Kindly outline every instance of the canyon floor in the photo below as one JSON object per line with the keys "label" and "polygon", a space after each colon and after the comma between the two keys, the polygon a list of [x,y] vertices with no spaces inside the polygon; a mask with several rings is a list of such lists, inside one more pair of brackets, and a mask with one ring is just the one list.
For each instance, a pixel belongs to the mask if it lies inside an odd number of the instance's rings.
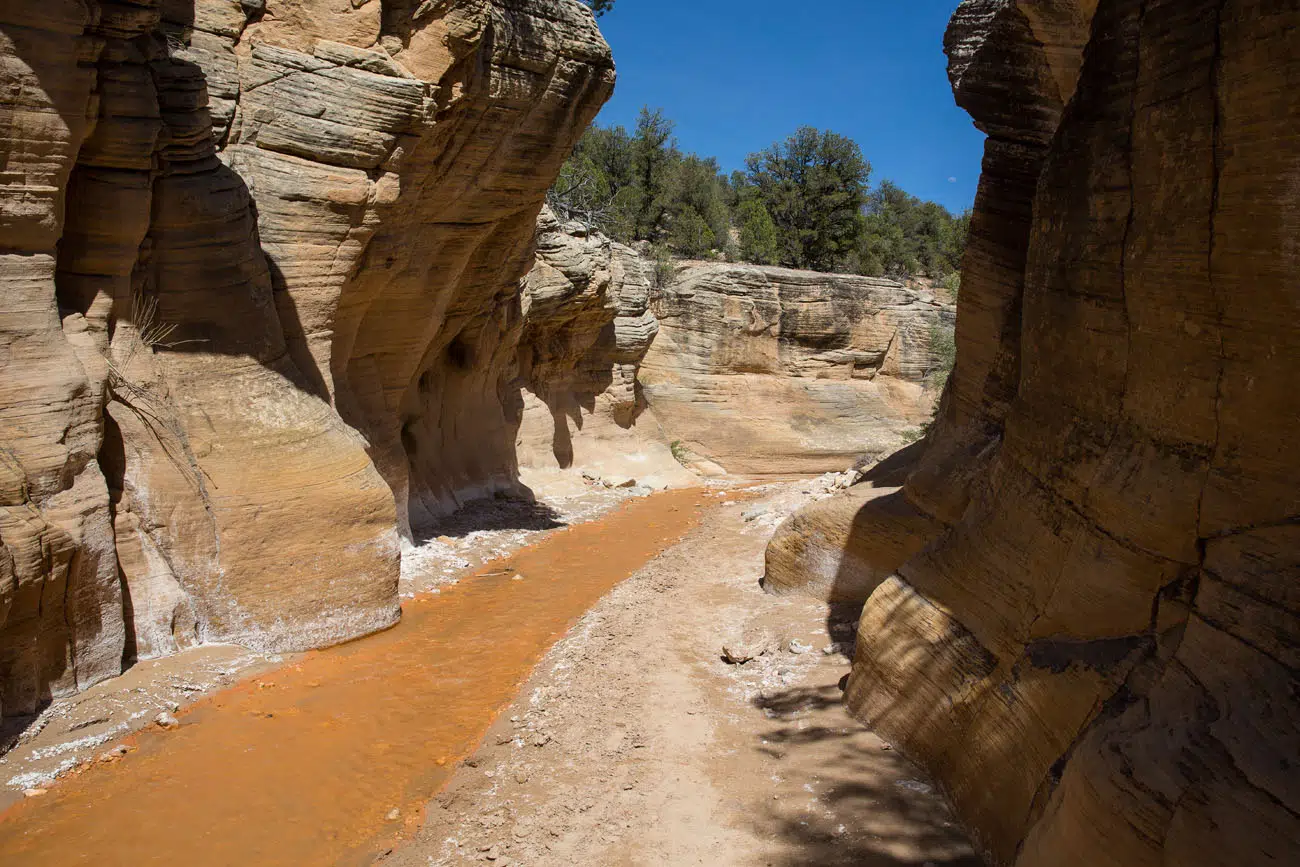
{"label": "canyon floor", "polygon": [[[844,715],[837,684],[848,669],[855,611],[832,611],[808,598],[767,596],[759,588],[765,542],[785,515],[822,492],[818,481],[666,492],[633,498],[599,491],[540,507],[486,506],[406,555],[407,613],[400,628],[332,650],[277,661],[220,652],[201,669],[229,679],[242,664],[244,679],[179,708],[176,728],[149,727],[124,741],[126,754],[111,753],[111,738],[92,745],[108,759],[82,764],[44,793],[21,799],[0,818],[0,854],[31,864],[132,863],[382,864],[387,867],[476,862],[499,864],[948,865],[980,864],[930,782],[885,743]],[[58,744],[96,738],[96,726],[122,726],[105,708],[127,696],[168,706],[178,682],[203,680],[176,661],[131,670],[145,685],[111,682],[58,713],[4,758],[9,769],[74,755]]]}

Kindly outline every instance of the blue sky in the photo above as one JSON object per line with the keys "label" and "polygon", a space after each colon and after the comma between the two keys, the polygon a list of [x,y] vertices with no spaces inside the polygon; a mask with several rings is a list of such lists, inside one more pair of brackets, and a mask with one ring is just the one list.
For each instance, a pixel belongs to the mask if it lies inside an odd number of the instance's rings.
{"label": "blue sky", "polygon": [[942,51],[942,34],[958,0],[620,0],[599,22],[612,47],[618,70],[618,88],[598,119],[601,125],[622,124],[632,129],[641,105],[661,107],[676,124],[676,137],[684,150],[717,157],[725,171],[743,167],[745,156],[789,135],[802,124],[835,131],[857,140],[873,167],[872,184],[889,177],[909,192],[959,211],[973,203],[982,152],[982,136],[953,101]]}

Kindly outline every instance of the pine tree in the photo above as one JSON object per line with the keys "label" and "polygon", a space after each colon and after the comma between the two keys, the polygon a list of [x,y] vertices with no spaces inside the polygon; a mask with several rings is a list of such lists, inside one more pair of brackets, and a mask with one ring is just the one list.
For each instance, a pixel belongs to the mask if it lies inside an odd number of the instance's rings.
{"label": "pine tree", "polygon": [[803,127],[784,142],[777,143],[747,159],[748,180],[755,188],[777,229],[782,264],[825,271],[835,270],[846,263],[857,244],[862,228],[861,210],[866,198],[866,187],[870,169],[857,144],[850,139],[832,132]]}
{"label": "pine tree", "polygon": [[755,196],[744,198],[737,210],[737,217],[739,224],[740,257],[745,261],[763,265],[775,264],[778,260],[780,253],[777,229],[765,207]]}

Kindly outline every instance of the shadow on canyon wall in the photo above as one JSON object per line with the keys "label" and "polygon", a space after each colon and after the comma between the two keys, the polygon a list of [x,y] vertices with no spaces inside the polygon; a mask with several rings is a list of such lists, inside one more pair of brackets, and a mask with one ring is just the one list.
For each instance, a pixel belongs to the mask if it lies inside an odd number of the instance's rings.
{"label": "shadow on canyon wall", "polygon": [[[238,493],[190,447],[194,421],[180,405],[203,412],[205,399],[221,391],[225,373],[258,368],[271,383],[266,390],[290,397],[294,391],[331,405],[331,391],[309,348],[307,326],[290,292],[288,277],[262,244],[256,203],[244,176],[219,160],[205,68],[176,54],[196,20],[194,1],[165,2],[160,22],[147,5],[0,16],[0,35],[13,62],[19,103],[47,124],[35,144],[19,137],[11,168],[30,171],[27,209],[6,215],[5,253],[39,264],[51,257],[53,275],[36,274],[39,285],[21,287],[42,305],[49,303],[49,324],[21,306],[0,321],[0,327],[36,349],[12,358],[14,379],[27,376],[40,393],[49,430],[38,425],[0,447],[21,482],[19,497],[0,506],[31,512],[30,524],[60,543],[57,559],[52,553],[19,578],[0,618],[0,681],[7,689],[3,710],[21,722],[50,705],[54,692],[81,689],[130,666],[138,657],[133,615],[143,600],[122,569],[122,529],[114,521],[132,506],[122,500],[128,488],[128,453],[144,456],[144,471],[167,467],[182,483],[160,492],[155,516],[162,524],[172,515],[162,492],[201,515],[206,510],[214,540],[219,533],[210,503]],[[536,529],[560,526],[553,512],[528,504],[482,516],[482,527]],[[156,341],[131,336],[144,330],[141,302],[169,332]],[[337,448],[347,436],[322,412],[310,422],[331,435]],[[78,515],[47,513],[47,500],[77,498]],[[275,474],[275,450],[249,455],[264,477]],[[345,404],[332,409],[354,429],[368,436],[360,414]],[[210,528],[205,523],[179,543],[198,550]],[[76,527],[103,530],[104,545],[83,541]],[[203,394],[187,393],[205,366],[210,369]],[[298,444],[277,441],[280,456],[293,457]],[[79,66],[67,57],[73,42],[84,56]],[[107,372],[91,351],[119,367]],[[68,317],[86,332],[72,338]],[[39,355],[43,339],[53,347],[49,358]]]}

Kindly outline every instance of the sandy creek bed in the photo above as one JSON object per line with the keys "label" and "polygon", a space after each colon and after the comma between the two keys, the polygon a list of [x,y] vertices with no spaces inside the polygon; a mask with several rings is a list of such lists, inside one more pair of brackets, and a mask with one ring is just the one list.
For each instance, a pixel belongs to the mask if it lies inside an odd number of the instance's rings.
{"label": "sandy creek bed", "polygon": [[[177,729],[148,728],[124,740],[132,750],[120,758],[86,764],[39,795],[19,800],[0,819],[0,861],[7,864],[418,865],[443,863],[590,864],[977,864],[936,794],[894,751],[843,715],[835,685],[848,666],[836,643],[851,639],[851,613],[838,620],[811,600],[770,598],[757,589],[764,543],[776,522],[807,497],[808,486],[785,484],[744,492],[692,489],[629,499],[595,520],[549,531],[532,545],[479,567],[458,583],[407,601],[400,627],[350,644],[258,667],[254,675],[181,708]],[[720,659],[724,640],[756,649],[756,659],[739,667]]]}

